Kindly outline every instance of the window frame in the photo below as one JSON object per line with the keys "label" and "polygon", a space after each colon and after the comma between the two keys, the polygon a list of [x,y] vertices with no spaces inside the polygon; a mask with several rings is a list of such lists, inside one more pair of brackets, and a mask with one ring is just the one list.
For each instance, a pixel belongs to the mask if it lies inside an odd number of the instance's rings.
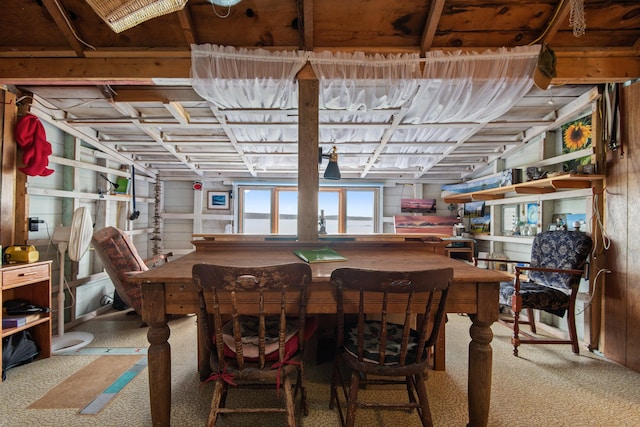
{"label": "window frame", "polygon": [[[383,221],[382,214],[382,204],[383,186],[380,184],[365,184],[361,185],[352,185],[342,186],[328,185],[319,187],[319,192],[338,192],[338,234],[347,234],[347,215],[348,193],[355,191],[363,191],[373,192],[373,230],[371,234],[381,233]],[[234,183],[234,192],[237,196],[237,210],[234,216],[237,226],[238,233],[243,234],[245,226],[244,221],[244,198],[247,190],[270,190],[271,194],[270,202],[270,234],[280,234],[279,225],[279,196],[281,192],[298,191],[297,184],[290,184],[244,183]]]}

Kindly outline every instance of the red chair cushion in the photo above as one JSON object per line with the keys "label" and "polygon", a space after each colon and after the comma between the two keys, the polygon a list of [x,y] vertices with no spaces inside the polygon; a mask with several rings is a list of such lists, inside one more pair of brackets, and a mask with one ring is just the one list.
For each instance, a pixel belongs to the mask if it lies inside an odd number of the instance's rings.
{"label": "red chair cushion", "polygon": [[[245,361],[252,362],[258,361],[258,332],[257,328],[258,317],[244,316],[240,319],[243,330],[242,342],[243,340],[243,353]],[[268,318],[266,323],[265,340],[265,360],[269,362],[278,361],[279,356],[278,349],[278,318]],[[299,343],[297,321],[291,321],[287,320],[287,336],[285,346],[285,360],[294,355],[299,350]],[[224,356],[230,358],[236,358],[235,345],[232,332],[233,331],[232,320],[223,325]],[[308,318],[305,322],[305,341],[311,337],[317,328],[317,318]],[[215,335],[213,341],[215,346]]]}

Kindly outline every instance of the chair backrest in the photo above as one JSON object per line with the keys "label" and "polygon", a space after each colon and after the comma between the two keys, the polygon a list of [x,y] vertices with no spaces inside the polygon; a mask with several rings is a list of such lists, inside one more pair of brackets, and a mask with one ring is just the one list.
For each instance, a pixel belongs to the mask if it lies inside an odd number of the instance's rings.
{"label": "chair backrest", "polygon": [[[215,337],[216,352],[219,363],[223,363],[225,356],[225,344],[222,318],[221,305],[230,304],[232,312],[232,328],[233,342],[231,346],[239,369],[243,368],[246,362],[243,350],[243,328],[241,324],[241,315],[257,316],[257,334],[258,354],[252,357],[252,361],[257,361],[262,369],[268,360],[267,340],[268,336],[267,326],[274,319],[277,323],[277,361],[283,362],[287,356],[286,352],[288,324],[295,319],[297,328],[297,349],[303,350],[305,342],[306,290],[312,275],[309,265],[304,263],[295,263],[256,267],[239,267],[215,265],[203,263],[192,266],[193,278],[200,300],[200,319],[202,323],[205,341],[210,346],[212,337]],[[209,315],[213,315],[213,328],[210,324]]]}
{"label": "chair backrest", "polygon": [[100,258],[107,273],[118,291],[118,295],[122,298],[125,303],[139,312],[141,304],[139,292],[134,289],[129,289],[126,283],[131,272],[145,271],[149,269],[140,255],[127,234],[121,230],[115,227],[106,227],[93,233],[92,244]]}
{"label": "chair backrest", "polygon": [[[425,363],[429,355],[429,348],[436,344],[438,333],[445,314],[446,299],[453,276],[453,268],[435,269],[409,272],[381,271],[352,268],[340,268],[333,271],[330,281],[336,286],[338,323],[337,342],[341,349],[345,343],[345,334],[353,332],[345,331],[345,303],[350,304],[356,299],[358,318],[356,333],[357,348],[354,353],[359,362],[368,361],[379,365],[396,364],[403,366],[409,363]],[[397,325],[388,321],[390,311],[404,313],[403,325]],[[379,330],[371,331],[371,322],[365,322],[367,314],[380,316]],[[374,351],[377,355],[366,351],[367,334],[375,336]],[[417,318],[418,324],[413,332],[411,326],[416,319],[416,314],[421,314]],[[395,332],[401,336],[396,340],[387,339]],[[348,302],[345,293],[357,290],[357,294],[352,293]],[[427,301],[416,308],[418,298]]]}
{"label": "chair backrest", "polygon": [[[561,269],[571,269],[578,270],[583,269],[590,253],[592,248],[592,239],[584,232],[560,230],[562,231],[548,231],[537,234],[532,245],[530,267],[539,267]],[[561,289],[569,289],[579,284],[579,277],[570,274],[550,272],[529,271],[529,279],[539,284]]]}

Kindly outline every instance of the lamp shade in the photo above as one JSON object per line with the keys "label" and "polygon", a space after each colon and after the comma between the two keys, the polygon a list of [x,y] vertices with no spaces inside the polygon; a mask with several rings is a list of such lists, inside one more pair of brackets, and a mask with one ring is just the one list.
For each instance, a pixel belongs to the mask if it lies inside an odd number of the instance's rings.
{"label": "lamp shade", "polygon": [[102,19],[111,27],[114,32],[119,33],[150,19],[167,14],[175,12],[184,8],[188,0],[87,0],[87,2]]}
{"label": "lamp shade", "polygon": [[324,174],[324,179],[335,180],[341,180],[341,175],[337,161],[337,153],[334,152],[330,156],[329,162]]}
{"label": "lamp shade", "polygon": [[233,6],[239,3],[242,0],[207,0],[211,3],[215,5],[227,7]]}

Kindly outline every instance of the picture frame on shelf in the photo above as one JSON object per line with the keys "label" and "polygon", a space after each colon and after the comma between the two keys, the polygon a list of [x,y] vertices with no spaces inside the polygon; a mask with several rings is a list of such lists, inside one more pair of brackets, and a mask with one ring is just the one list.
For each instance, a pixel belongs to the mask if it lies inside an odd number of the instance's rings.
{"label": "picture frame on shelf", "polygon": [[463,211],[464,217],[471,218],[485,217],[485,201],[476,201],[472,202],[465,203]]}
{"label": "picture frame on shelf", "polygon": [[539,214],[539,207],[538,203],[529,203],[527,204],[526,213],[527,222],[529,225],[533,225],[537,226],[538,222]]}
{"label": "picture frame on shelf", "polygon": [[503,206],[502,227],[504,233],[509,233],[513,232],[518,222],[519,218],[518,211],[518,207],[513,205]]}
{"label": "picture frame on shelf", "polygon": [[229,209],[229,193],[222,191],[207,191],[207,208],[209,209],[222,210]]}

